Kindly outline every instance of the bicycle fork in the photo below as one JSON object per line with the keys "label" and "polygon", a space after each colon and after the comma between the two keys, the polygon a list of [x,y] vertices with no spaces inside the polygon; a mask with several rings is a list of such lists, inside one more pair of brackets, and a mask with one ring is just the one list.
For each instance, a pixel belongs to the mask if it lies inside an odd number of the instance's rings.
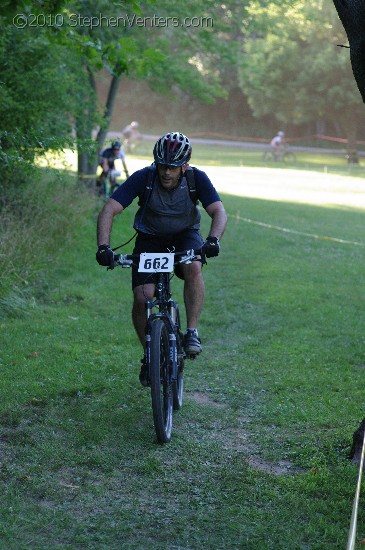
{"label": "bicycle fork", "polygon": [[148,371],[148,380],[150,377],[150,371],[151,351],[151,336],[150,325],[149,321],[152,311],[152,302],[148,299],[145,304],[146,319],[145,336],[145,359]]}
{"label": "bicycle fork", "polygon": [[170,360],[170,364],[172,367],[171,371],[173,380],[177,380],[178,374],[178,357],[177,352],[176,337],[174,333],[169,333],[169,344]]}

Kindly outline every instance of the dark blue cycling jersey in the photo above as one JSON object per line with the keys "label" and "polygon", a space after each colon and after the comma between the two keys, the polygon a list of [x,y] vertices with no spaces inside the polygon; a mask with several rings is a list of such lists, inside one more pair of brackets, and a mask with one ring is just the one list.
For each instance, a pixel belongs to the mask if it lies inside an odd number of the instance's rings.
{"label": "dark blue cycling jersey", "polygon": [[104,150],[101,155],[99,163],[102,167],[104,159],[108,160],[109,167],[110,169],[114,169],[115,167],[115,163],[114,165],[115,160],[120,159],[123,161],[125,160],[125,153],[122,149],[118,150],[118,153],[111,147]]}
{"label": "dark blue cycling jersey", "polygon": [[[111,198],[120,203],[124,208],[128,207],[136,197],[143,197],[134,219],[134,228],[144,234],[165,236],[177,235],[187,230],[199,230],[200,224],[200,211],[195,201],[191,198],[186,177],[183,177],[178,187],[170,190],[164,189],[159,183],[155,170],[150,167],[146,167],[136,172],[131,176],[112,194]],[[196,199],[200,201],[204,208],[215,202],[220,201],[220,197],[206,174],[200,170],[193,168],[196,191]],[[150,191],[145,194],[146,186],[150,183],[152,173],[155,179]]]}
{"label": "dark blue cycling jersey", "polygon": [[[112,198],[121,204],[125,209],[129,206],[135,198],[142,195],[146,187],[148,181],[150,169],[148,166],[135,172],[112,194]],[[206,208],[213,203],[221,200],[216,190],[205,172],[193,167],[195,182],[197,193],[197,198],[201,203],[204,208]]]}

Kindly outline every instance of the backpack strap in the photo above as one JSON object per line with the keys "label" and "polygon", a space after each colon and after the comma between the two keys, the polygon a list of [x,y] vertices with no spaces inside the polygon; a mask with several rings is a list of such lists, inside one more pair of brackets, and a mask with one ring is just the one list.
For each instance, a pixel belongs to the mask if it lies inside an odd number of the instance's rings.
{"label": "backpack strap", "polygon": [[196,204],[197,206],[198,202],[197,191],[194,171],[192,167],[188,166],[188,167],[185,171],[185,177],[186,177],[189,190],[190,197],[195,206]]}
{"label": "backpack strap", "polygon": [[143,228],[142,222],[148,201],[149,201],[152,192],[156,171],[156,167],[154,163],[149,167],[147,181],[142,193],[139,195],[139,199],[138,204],[142,210],[141,209],[141,214],[138,221],[138,225],[137,230]]}
{"label": "backpack strap", "polygon": [[155,179],[156,167],[154,163],[149,166],[148,170],[148,174],[145,187],[144,187],[143,191],[139,197],[139,203],[138,201],[139,206],[145,206],[147,203],[149,199],[152,192],[154,180]]}

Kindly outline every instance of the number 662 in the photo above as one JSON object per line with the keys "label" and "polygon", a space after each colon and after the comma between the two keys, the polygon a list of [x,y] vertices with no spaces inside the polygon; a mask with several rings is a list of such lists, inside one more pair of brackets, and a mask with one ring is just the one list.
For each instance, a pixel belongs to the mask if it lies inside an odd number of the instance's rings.
{"label": "number 662", "polygon": [[144,268],[148,270],[151,269],[158,270],[162,270],[167,268],[168,262],[168,258],[162,257],[163,258],[158,258],[150,259],[152,258],[147,258],[144,263]]}

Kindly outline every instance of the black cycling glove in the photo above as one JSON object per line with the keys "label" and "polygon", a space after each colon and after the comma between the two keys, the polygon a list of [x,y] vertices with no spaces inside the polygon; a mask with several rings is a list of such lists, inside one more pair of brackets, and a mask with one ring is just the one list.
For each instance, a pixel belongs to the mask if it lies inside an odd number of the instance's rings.
{"label": "black cycling glove", "polygon": [[220,250],[220,246],[219,241],[216,237],[208,236],[202,247],[202,251],[205,255],[208,258],[218,256]]}
{"label": "black cycling glove", "polygon": [[114,254],[112,250],[109,245],[104,244],[99,246],[97,251],[96,254],[96,260],[100,265],[105,266],[110,266],[113,264],[114,260]]}

